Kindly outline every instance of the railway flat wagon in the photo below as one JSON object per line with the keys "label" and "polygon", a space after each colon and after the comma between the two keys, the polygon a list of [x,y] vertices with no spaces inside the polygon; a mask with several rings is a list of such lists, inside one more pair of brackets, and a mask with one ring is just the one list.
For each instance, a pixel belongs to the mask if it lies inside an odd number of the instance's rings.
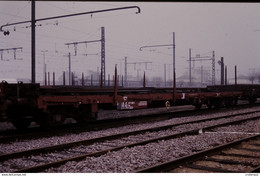
{"label": "railway flat wagon", "polygon": [[43,127],[57,123],[61,123],[67,118],[72,118],[81,124],[96,119],[99,109],[130,110],[135,109],[161,107],[165,106],[167,107],[187,104],[196,106],[199,109],[204,103],[209,107],[219,107],[223,103],[226,105],[235,105],[237,100],[242,95],[242,91],[217,91],[206,88],[177,88],[176,91],[171,88],[154,88],[150,87],[138,88],[118,88],[116,83],[113,87],[95,88],[80,86],[41,86],[38,84],[24,84],[20,82],[16,84],[9,84],[3,81],[0,85],[0,106],[1,114],[0,118],[2,121],[7,120],[12,122],[15,127],[20,128],[27,128],[33,120]]}
{"label": "railway flat wagon", "polygon": [[260,84],[239,84],[235,85],[236,84],[232,85],[225,85],[209,86],[207,87],[209,91],[214,91],[229,92],[233,92],[237,91],[242,92],[241,99],[246,100],[247,100],[252,104],[253,102],[254,104],[258,97],[259,99],[260,97]]}

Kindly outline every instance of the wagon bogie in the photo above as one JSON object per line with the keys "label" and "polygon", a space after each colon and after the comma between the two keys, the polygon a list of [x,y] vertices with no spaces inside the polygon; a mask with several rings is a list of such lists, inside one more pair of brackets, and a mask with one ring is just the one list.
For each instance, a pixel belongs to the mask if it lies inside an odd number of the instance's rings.
{"label": "wagon bogie", "polygon": [[28,128],[33,120],[33,115],[32,117],[33,112],[32,108],[29,107],[24,105],[18,105],[20,104],[16,105],[8,106],[7,112],[6,112],[8,119],[15,127],[19,129],[23,129]]}

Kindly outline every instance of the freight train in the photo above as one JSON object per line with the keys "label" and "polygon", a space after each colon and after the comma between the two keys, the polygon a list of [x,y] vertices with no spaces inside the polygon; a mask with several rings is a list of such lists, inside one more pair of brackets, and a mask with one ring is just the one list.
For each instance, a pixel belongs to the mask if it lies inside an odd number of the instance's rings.
{"label": "freight train", "polygon": [[259,96],[260,98],[260,85],[238,85],[216,86],[209,86],[205,88],[155,88],[151,87],[133,88],[128,88],[118,87],[116,81],[114,87],[102,87],[70,86],[40,86],[40,84],[22,83],[24,82],[12,83],[2,81],[0,84],[0,121],[10,121],[16,128],[21,129],[27,128],[31,123],[33,121],[44,127],[58,123],[62,123],[67,118],[73,118],[79,123],[85,123],[97,118],[98,109],[108,109],[125,110],[149,108],[168,106],[187,105],[193,105],[197,108],[201,108],[204,103],[209,108],[216,108],[224,106],[232,106],[236,105],[239,99],[247,99],[250,103],[254,103]]}

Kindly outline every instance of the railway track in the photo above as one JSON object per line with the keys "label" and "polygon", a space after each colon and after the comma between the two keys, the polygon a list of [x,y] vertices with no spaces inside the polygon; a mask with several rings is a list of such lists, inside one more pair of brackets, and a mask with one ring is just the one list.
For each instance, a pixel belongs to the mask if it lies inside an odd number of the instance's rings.
{"label": "railway track", "polygon": [[[57,145],[24,151],[5,154],[0,155],[1,164],[10,167],[10,172],[39,172],[44,171],[52,167],[57,167],[64,164],[69,161],[76,161],[83,160],[87,157],[95,156],[100,156],[105,154],[109,152],[116,151],[126,148],[142,145],[144,145],[162,140],[166,140],[183,137],[189,135],[194,135],[198,134],[202,130],[209,130],[217,127],[242,123],[246,121],[255,120],[260,118],[259,115],[256,114],[248,118],[237,118],[238,115],[234,115],[210,118],[201,120],[197,120],[175,124],[154,127],[136,131],[127,132],[119,134],[107,136],[91,139],[78,141],[65,144]],[[196,126],[192,129],[189,127],[189,130],[177,129],[183,126],[188,125]],[[158,131],[171,131],[171,134],[167,133],[158,138]],[[26,163],[27,161],[28,166],[20,165],[8,164],[8,162],[15,163]],[[226,119],[228,116],[230,118],[225,122],[217,122],[221,120]],[[207,121],[211,121],[211,125],[207,124],[202,124]],[[93,148],[96,150],[93,152]],[[84,149],[82,152],[82,148]]]}
{"label": "railway track", "polygon": [[[53,136],[52,134],[57,134],[55,135],[60,136],[71,133],[75,133],[75,134],[93,130],[100,130],[117,127],[123,126],[131,124],[140,124],[144,123],[164,120],[179,117],[184,117],[193,115],[198,115],[202,114],[204,115],[216,112],[220,110],[204,108],[200,109],[195,109],[194,107],[186,106],[180,106],[180,107],[163,111],[153,112],[153,114],[146,114],[142,115],[138,114],[134,116],[122,118],[125,114],[121,115],[121,118],[113,119],[102,119],[97,121],[93,121],[84,127],[80,127],[76,124],[71,124],[61,125],[46,129],[43,129],[38,127],[30,128],[23,130],[16,130],[0,131],[0,143],[8,143],[17,140],[25,140],[34,139]],[[226,112],[241,108],[252,107],[252,105],[241,103],[236,107],[225,109],[221,109],[221,111]],[[254,104],[255,107],[259,106],[260,104]]]}
{"label": "railway track", "polygon": [[237,173],[235,172],[243,173],[260,172],[260,154],[259,156],[260,150],[260,134],[238,140],[219,146],[201,152],[170,161],[154,166],[140,170],[135,171],[140,173],[144,172],[146,173],[157,172],[171,172],[183,173],[188,172],[195,173],[199,172],[200,173],[208,172],[213,173]]}
{"label": "railway track", "polygon": [[8,143],[17,140],[24,140],[35,139],[45,137],[50,137],[56,134],[56,136],[60,136],[73,133],[77,134],[80,133],[95,130],[95,131],[118,127],[133,124],[140,124],[149,122],[153,122],[182,116],[181,117],[204,113],[211,113],[207,109],[199,110],[195,110],[189,107],[184,109],[183,107],[177,109],[170,112],[166,112],[158,114],[158,112],[154,114],[144,115],[139,115],[128,117],[123,117],[115,119],[103,119],[95,121],[91,121],[83,126],[76,124],[70,124],[62,125],[51,127],[47,129],[43,129],[39,127],[24,129],[26,130],[20,130],[0,131],[0,143]]}

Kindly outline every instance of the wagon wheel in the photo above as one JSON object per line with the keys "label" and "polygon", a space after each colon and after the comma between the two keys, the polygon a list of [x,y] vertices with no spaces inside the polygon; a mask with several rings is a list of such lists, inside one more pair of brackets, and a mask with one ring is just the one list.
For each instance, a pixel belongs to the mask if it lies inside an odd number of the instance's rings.
{"label": "wagon wheel", "polygon": [[253,96],[249,97],[249,102],[250,104],[254,104],[256,102],[257,98]]}
{"label": "wagon wheel", "polygon": [[217,109],[224,107],[224,103],[223,99],[216,99],[214,102],[214,107]]}
{"label": "wagon wheel", "polygon": [[231,107],[233,102],[232,101],[231,99],[226,99],[228,100],[224,100],[224,103],[225,107],[229,108],[230,107]]}
{"label": "wagon wheel", "polygon": [[195,105],[196,110],[197,109],[201,109],[202,105],[202,103],[198,103],[196,104]]}
{"label": "wagon wheel", "polygon": [[11,121],[14,126],[18,129],[25,129],[29,127],[32,121],[30,120],[32,119],[28,119],[23,116],[16,116],[14,119],[13,117]]}
{"label": "wagon wheel", "polygon": [[24,114],[24,112],[19,109],[20,108],[14,107],[16,108],[10,107],[7,112],[8,117],[11,119],[11,123],[18,129],[25,129],[29,127],[32,121],[32,118],[28,118],[29,116]]}
{"label": "wagon wheel", "polygon": [[41,128],[46,128],[50,127],[52,123],[52,119],[50,114],[47,112],[38,112],[37,115],[36,120],[37,118],[37,123],[39,124]]}
{"label": "wagon wheel", "polygon": [[235,98],[233,100],[233,106],[236,106],[238,102],[238,100],[239,99]]}
{"label": "wagon wheel", "polygon": [[237,105],[237,98],[235,97],[231,97],[233,98],[230,98],[224,101],[226,107],[232,107]]}
{"label": "wagon wheel", "polygon": [[75,121],[76,120],[78,124],[82,125],[86,125],[87,123],[88,122],[94,119],[91,118],[91,107],[86,105],[84,105],[80,106],[77,110],[76,115]]}
{"label": "wagon wheel", "polygon": [[212,102],[212,100],[208,99],[207,103],[206,104],[209,109],[211,109],[213,105]]}

